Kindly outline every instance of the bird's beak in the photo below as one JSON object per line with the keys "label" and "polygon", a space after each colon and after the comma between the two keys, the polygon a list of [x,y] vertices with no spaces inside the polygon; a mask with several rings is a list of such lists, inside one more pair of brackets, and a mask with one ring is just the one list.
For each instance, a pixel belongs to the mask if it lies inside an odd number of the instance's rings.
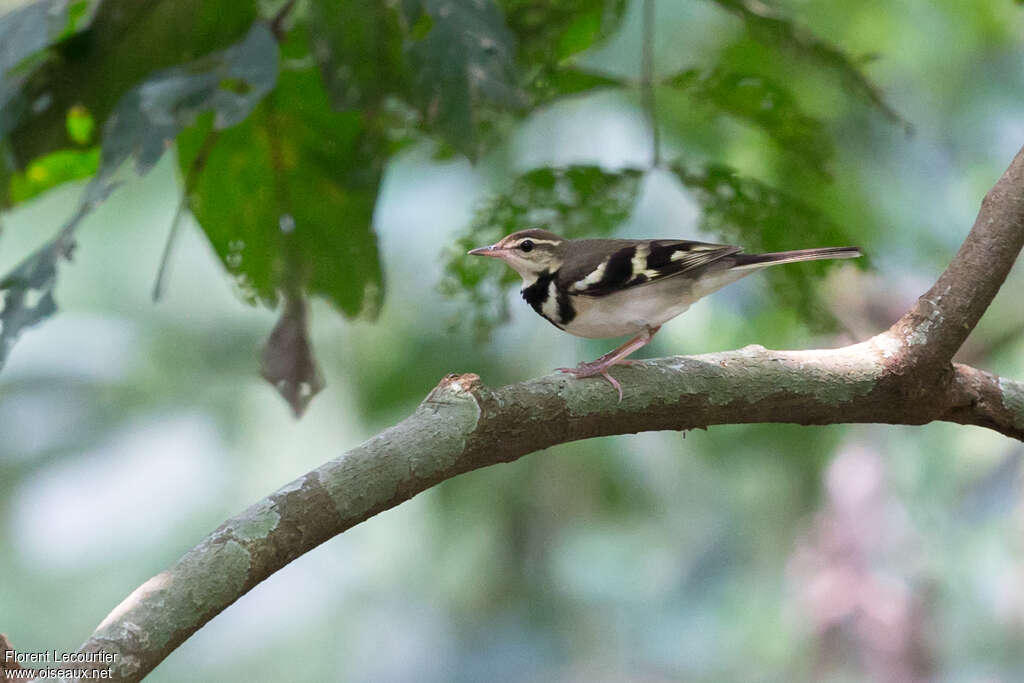
{"label": "bird's beak", "polygon": [[499,258],[504,256],[506,252],[505,248],[501,248],[496,244],[493,245],[471,249],[466,253],[469,255],[476,255],[493,257],[497,257]]}

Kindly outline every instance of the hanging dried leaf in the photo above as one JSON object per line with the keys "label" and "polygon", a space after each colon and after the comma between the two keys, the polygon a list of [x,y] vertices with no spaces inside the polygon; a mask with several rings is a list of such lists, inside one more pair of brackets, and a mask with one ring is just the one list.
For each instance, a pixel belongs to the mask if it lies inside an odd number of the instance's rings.
{"label": "hanging dried leaf", "polygon": [[274,386],[290,405],[296,418],[301,417],[313,397],[323,389],[325,384],[308,337],[307,304],[300,294],[286,297],[281,315],[262,351],[261,360],[261,375]]}

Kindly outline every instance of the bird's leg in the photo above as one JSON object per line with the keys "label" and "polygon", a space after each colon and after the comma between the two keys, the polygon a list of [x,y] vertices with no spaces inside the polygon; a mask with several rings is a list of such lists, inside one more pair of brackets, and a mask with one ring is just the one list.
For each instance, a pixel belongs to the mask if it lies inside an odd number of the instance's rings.
{"label": "bird's leg", "polygon": [[580,377],[589,377],[601,374],[613,365],[627,363],[626,358],[633,353],[649,343],[660,328],[659,326],[652,328],[645,328],[643,332],[611,351],[590,362],[582,362],[574,368],[559,368],[560,371],[570,373]]}
{"label": "bird's leg", "polygon": [[613,385],[619,393],[619,400],[623,399],[620,383],[608,374],[608,369],[614,365],[629,363],[625,359],[633,353],[649,343],[661,326],[651,328],[645,328],[643,332],[623,344],[619,347],[590,362],[582,362],[574,368],[558,368],[558,371],[570,374],[577,378],[591,377],[600,375]]}

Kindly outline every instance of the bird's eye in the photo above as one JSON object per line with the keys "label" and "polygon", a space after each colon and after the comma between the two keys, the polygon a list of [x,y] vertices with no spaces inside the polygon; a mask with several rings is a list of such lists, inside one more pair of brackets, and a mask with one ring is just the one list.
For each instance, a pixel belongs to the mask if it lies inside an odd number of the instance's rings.
{"label": "bird's eye", "polygon": [[535,244],[531,240],[527,239],[528,240],[524,240],[518,245],[520,250],[524,252],[529,252],[533,250]]}

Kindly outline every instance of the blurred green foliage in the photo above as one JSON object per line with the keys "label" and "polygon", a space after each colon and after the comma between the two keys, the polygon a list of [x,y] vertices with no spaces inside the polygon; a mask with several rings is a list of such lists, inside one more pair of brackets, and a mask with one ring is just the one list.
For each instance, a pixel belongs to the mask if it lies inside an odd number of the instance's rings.
{"label": "blurred green foliage", "polygon": [[310,5],[310,23],[311,45],[317,55],[324,81],[334,107],[338,109],[362,108],[379,110],[385,98],[407,92],[409,87],[409,70],[403,45],[400,13],[387,3],[371,0],[356,0],[340,3],[329,0],[313,0]]}
{"label": "blurred green foliage", "polygon": [[863,73],[858,62],[840,49],[817,36],[770,5],[756,0],[711,0],[717,4],[740,17],[746,27],[750,37],[782,53],[791,55],[811,68],[827,69],[841,81],[843,87],[859,96],[886,115],[891,121],[911,130],[910,124],[886,102],[884,95]]}
{"label": "blurred green foliage", "polygon": [[[680,163],[671,169],[683,185],[691,190],[702,210],[701,229],[745,246],[750,251],[784,251],[798,244],[855,245],[857,239],[853,233],[836,224],[817,209],[755,179],[742,177],[732,168],[719,165],[709,165],[699,170],[689,170]],[[799,312],[812,329],[821,330],[835,330],[835,321],[822,301],[813,282],[829,268],[829,263],[818,261],[806,268],[776,269],[765,272],[780,303]]]}
{"label": "blurred green foliage", "polygon": [[[623,79],[578,57],[611,37],[627,16],[625,0],[568,0],[556,3],[525,0],[413,0],[282,5],[281,14],[234,45],[248,25],[260,27],[258,3],[195,3],[158,0],[143,5],[107,0],[83,7],[75,3],[58,32],[51,29],[50,2],[33,5],[0,18],[0,32],[24,34],[2,63],[4,99],[34,105],[4,108],[6,178],[0,193],[9,202],[24,201],[60,183],[99,172],[77,214],[59,233],[61,248],[45,250],[46,255],[69,253],[78,221],[113,188],[110,178],[123,159],[135,155],[137,172],[144,173],[176,139],[188,204],[246,301],[277,307],[280,301],[322,295],[346,316],[374,316],[385,293],[372,216],[385,164],[394,153],[416,139],[433,139],[439,155],[460,153],[475,161],[490,152],[500,155],[516,118],[567,97],[601,88],[630,93],[640,82],[654,87],[655,73]],[[449,254],[443,292],[469,301],[467,320],[482,334],[506,317],[504,290],[510,279],[461,260],[463,247],[531,224],[578,236],[607,233],[627,217],[642,169],[610,170],[579,168],[527,172],[510,183],[512,189],[484,206],[466,235]],[[707,107],[710,118],[725,115],[764,131],[778,146],[827,180],[834,143],[824,122],[804,112],[796,95],[771,74],[748,68],[682,69],[664,85]],[[737,0],[715,0],[713,4],[741,17],[750,39],[834,72],[839,83],[892,117],[892,111],[852,60],[839,49],[771,9]],[[770,220],[750,210],[754,200],[739,193],[731,197],[719,194],[709,212],[729,216],[730,231],[760,235],[752,244],[828,244],[829,228],[800,216],[799,202],[775,202]],[[788,284],[786,300],[811,316],[815,308],[805,272],[790,268],[775,278]],[[28,317],[11,310],[15,296],[4,309],[3,349],[8,349],[25,325],[34,324],[56,309],[51,305]],[[99,166],[94,152],[54,150],[91,139],[93,120],[105,120]],[[297,329],[296,353],[313,353],[305,331]],[[297,357],[280,367],[314,367],[316,360]],[[712,216],[704,227],[725,234],[725,224]],[[275,78],[278,51],[288,66],[279,81]],[[33,286],[31,280],[6,279],[9,287]],[[280,378],[295,387],[311,378]],[[165,261],[179,230],[175,219]],[[267,44],[270,31],[281,45]],[[659,126],[657,109],[647,115]],[[652,50],[652,34],[642,40]]]}
{"label": "blurred green foliage", "polygon": [[[0,289],[4,294],[4,304],[0,314],[0,366],[5,361],[11,347],[24,330],[56,313],[55,289],[58,264],[71,258],[75,243],[74,234],[84,217],[106,199],[119,183],[118,174],[130,163],[139,175],[148,172],[163,155],[168,142],[205,112],[212,112],[216,128],[234,125],[245,119],[256,104],[274,85],[277,75],[278,58],[275,44],[266,24],[256,23],[241,43],[185,65],[164,69],[124,94],[105,124],[102,150],[95,175],[87,186],[76,210],[54,237],[26,258],[0,281]],[[43,168],[51,172],[60,161],[73,171],[81,156],[71,154],[71,163],[59,155],[54,162],[52,155],[45,160]],[[30,190],[13,175],[11,184],[21,192]],[[239,91],[240,82],[247,86]],[[76,113],[80,104],[70,110]]]}
{"label": "blurred green foliage", "polygon": [[516,85],[515,38],[505,25],[503,15],[493,3],[474,0],[405,0],[402,4],[407,25],[411,27],[410,38],[406,49],[412,70],[413,100],[420,108],[426,125],[437,130],[450,145],[473,158],[477,156],[479,117],[476,112],[486,110],[481,104],[509,108],[518,107],[523,101]]}
{"label": "blurred green foliage", "polygon": [[718,70],[703,73],[695,69],[689,69],[667,80],[666,84],[689,94],[698,106],[702,104],[762,128],[782,150],[805,162],[810,168],[823,175],[828,176],[828,165],[834,155],[834,144],[828,131],[822,122],[801,111],[793,95],[779,84],[763,76]]}
{"label": "blurred green foliage", "polygon": [[77,104],[84,105],[98,121],[105,121],[126,93],[156,71],[189,62],[237,41],[247,33],[257,16],[256,3],[245,1],[212,3],[195,0],[173,1],[167,0],[139,3],[128,0],[106,0],[97,3],[87,26],[46,46],[45,54],[19,89],[18,99],[25,103],[8,136],[16,163],[20,166],[64,144],[66,111]]}
{"label": "blurred green foliage", "polygon": [[619,80],[600,74],[590,73],[575,67],[573,57],[606,39],[618,28],[628,4],[625,0],[567,0],[547,3],[534,0],[503,0],[501,4],[508,24],[518,41],[522,79],[534,106],[559,98],[603,86],[622,85]]}

